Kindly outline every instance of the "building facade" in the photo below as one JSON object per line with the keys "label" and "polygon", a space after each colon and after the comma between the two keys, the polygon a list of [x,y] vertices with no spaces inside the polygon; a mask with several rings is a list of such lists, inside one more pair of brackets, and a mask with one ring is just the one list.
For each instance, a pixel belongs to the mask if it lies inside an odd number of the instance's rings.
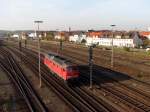
{"label": "building facade", "polygon": [[142,45],[143,43],[141,39],[139,37],[137,33],[133,33],[135,34],[131,37],[133,38],[126,39],[118,38],[95,38],[87,37],[87,45],[94,44],[105,46],[113,46],[111,45],[118,47],[134,47],[132,48],[137,47],[138,47]]}
{"label": "building facade", "polygon": [[19,38],[19,34],[14,34],[10,37],[15,38]]}
{"label": "building facade", "polygon": [[69,37],[69,41],[78,43],[82,42],[83,38],[85,41],[87,38],[87,36],[85,35],[74,35]]}
{"label": "building facade", "polygon": [[148,32],[140,32],[140,35],[149,39],[150,41],[150,31],[146,31]]}

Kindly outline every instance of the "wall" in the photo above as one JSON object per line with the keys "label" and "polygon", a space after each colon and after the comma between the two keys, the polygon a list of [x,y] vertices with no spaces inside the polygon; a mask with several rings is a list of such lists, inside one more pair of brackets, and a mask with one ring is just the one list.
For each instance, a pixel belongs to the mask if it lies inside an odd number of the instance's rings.
{"label": "wall", "polygon": [[69,36],[69,41],[76,42],[81,42],[84,38],[86,41],[86,35],[76,35],[72,36]]}
{"label": "wall", "polygon": [[[91,44],[92,43],[97,44],[98,42],[98,45],[108,46],[112,46],[112,39],[110,38],[92,38],[88,37],[87,39],[87,43]],[[113,39],[113,44],[114,46],[123,47],[134,47],[135,46],[133,42],[133,39]]]}

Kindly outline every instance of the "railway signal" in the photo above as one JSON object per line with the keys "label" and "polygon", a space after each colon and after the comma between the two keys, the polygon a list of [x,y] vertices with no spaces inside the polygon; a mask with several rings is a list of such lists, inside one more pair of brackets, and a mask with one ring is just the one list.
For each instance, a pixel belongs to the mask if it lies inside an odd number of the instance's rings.
{"label": "railway signal", "polygon": [[60,51],[64,50],[63,49],[63,41],[64,33],[62,32],[60,32]]}
{"label": "railway signal", "polygon": [[62,51],[63,47],[63,42],[61,37],[60,42],[60,51]]}
{"label": "railway signal", "polygon": [[93,86],[92,82],[93,84],[92,80],[93,70],[93,48],[96,47],[92,45],[90,46],[89,47],[89,63],[90,77],[90,89],[92,89],[92,84]]}
{"label": "railway signal", "polygon": [[[20,36],[19,41],[19,49],[21,53],[22,51],[22,40]],[[22,60],[22,54],[20,54],[20,63]]]}
{"label": "railway signal", "polygon": [[[39,24],[44,22],[42,21],[34,21],[34,23],[37,23],[38,27],[37,25],[38,29],[38,34],[36,33],[38,35],[36,35],[38,38],[38,48],[39,54],[38,52],[39,58],[39,77],[40,83],[39,81],[40,84],[39,85],[40,89],[42,84],[41,83],[41,66],[40,62],[41,64],[40,59],[40,43],[39,30]],[[36,31],[35,30],[35,32],[36,32]]]}
{"label": "railway signal", "polygon": [[22,51],[22,43],[20,39],[19,42],[19,50]]}
{"label": "railway signal", "polygon": [[25,41],[25,49],[27,46],[27,39],[25,39],[24,43]]}

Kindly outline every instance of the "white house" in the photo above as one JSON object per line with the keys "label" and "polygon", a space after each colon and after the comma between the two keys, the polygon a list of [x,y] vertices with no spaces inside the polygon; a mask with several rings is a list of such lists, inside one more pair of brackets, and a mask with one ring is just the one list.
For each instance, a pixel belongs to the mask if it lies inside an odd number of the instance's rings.
{"label": "white house", "polygon": [[121,39],[121,35],[116,35],[115,38]]}
{"label": "white house", "polygon": [[61,39],[61,36],[59,35],[55,35],[54,38],[57,39]]}
{"label": "white house", "polygon": [[69,41],[74,42],[82,42],[83,39],[85,39],[86,41],[87,37],[86,35],[72,35],[74,36],[69,36]]}
{"label": "white house", "polygon": [[137,47],[143,44],[142,40],[141,40],[137,34],[136,32],[133,37],[134,38],[128,39],[114,38],[115,39],[109,38],[94,38],[88,37],[87,40],[87,45],[94,44],[96,44],[106,46],[112,46],[112,42],[114,46],[121,47],[134,47],[132,48]]}
{"label": "white house", "polygon": [[99,44],[100,40],[100,38],[96,37],[95,38],[91,37],[87,37],[87,39],[86,40],[88,45],[95,44]]}
{"label": "white house", "polygon": [[144,31],[139,33],[141,34],[139,35],[146,37],[150,40],[150,31]]}
{"label": "white house", "polygon": [[36,38],[37,37],[36,33],[31,33],[27,35],[29,36],[28,37],[32,38]]}
{"label": "white house", "polygon": [[27,38],[25,37],[27,36],[23,35],[22,34],[21,39],[25,40]]}
{"label": "white house", "polygon": [[14,34],[10,37],[17,38],[19,38],[19,35],[18,34]]}
{"label": "white house", "polygon": [[150,35],[148,35],[148,39],[150,40]]}
{"label": "white house", "polygon": [[148,27],[148,31],[150,31],[150,27]]}

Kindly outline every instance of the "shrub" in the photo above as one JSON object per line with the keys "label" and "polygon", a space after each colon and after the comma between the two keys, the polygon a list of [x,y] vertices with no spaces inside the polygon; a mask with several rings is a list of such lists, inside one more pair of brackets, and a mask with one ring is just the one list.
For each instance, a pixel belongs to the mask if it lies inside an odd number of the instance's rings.
{"label": "shrub", "polygon": [[123,49],[128,52],[130,51],[130,48],[128,47],[124,47]]}
{"label": "shrub", "polygon": [[147,51],[147,54],[150,55],[150,51]]}
{"label": "shrub", "polygon": [[144,39],[146,40],[143,40],[143,47],[145,47],[149,45],[150,43],[150,41],[148,39]]}
{"label": "shrub", "polygon": [[84,39],[82,39],[81,43],[86,43],[86,40]]}

